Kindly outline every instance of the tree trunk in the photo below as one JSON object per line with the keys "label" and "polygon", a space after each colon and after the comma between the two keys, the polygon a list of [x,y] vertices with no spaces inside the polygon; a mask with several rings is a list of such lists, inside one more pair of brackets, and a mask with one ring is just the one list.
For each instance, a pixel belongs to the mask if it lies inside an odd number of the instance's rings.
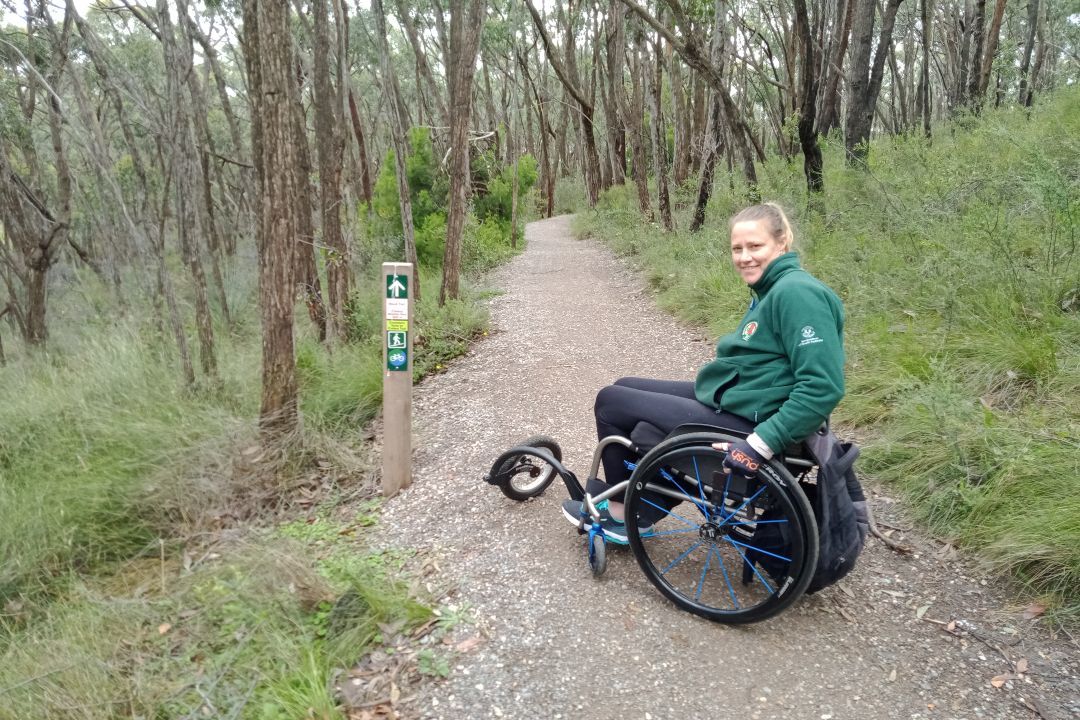
{"label": "tree trunk", "polygon": [[300,190],[295,200],[293,221],[296,233],[291,240],[296,244],[293,256],[296,265],[293,276],[300,294],[304,299],[310,320],[316,329],[320,343],[327,340],[327,310],[317,263],[312,200],[315,194],[311,179],[313,172],[307,129],[306,115],[299,89],[299,67],[290,88],[295,90],[295,94],[291,99],[292,117],[291,130],[295,151],[293,186]]}
{"label": "tree trunk", "polygon": [[527,84],[532,90],[532,95],[535,100],[539,122],[540,140],[540,177],[544,200],[544,217],[548,218],[552,217],[554,209],[554,173],[550,156],[551,152],[549,138],[555,134],[549,123],[549,117],[544,108],[544,103],[536,83],[532,77],[526,57],[518,50],[516,54],[518,63],[525,75]]}
{"label": "tree trunk", "polygon": [[[198,145],[195,151],[199,159],[199,171],[197,175],[200,180],[201,200],[197,209],[205,234],[206,246],[211,266],[211,277],[218,295],[220,311],[227,327],[231,330],[233,325],[221,266],[223,262],[222,244],[217,224],[213,196],[213,183],[210,156],[216,154],[214,140],[208,123],[209,111],[205,91],[197,73],[193,71],[186,74],[188,92],[191,98],[191,113]],[[194,24],[186,14],[180,14],[175,28],[179,50],[183,58],[183,66],[189,67],[193,65],[193,45],[191,28]],[[224,183],[218,172],[218,186],[224,187]]]}
{"label": "tree trunk", "polygon": [[1027,34],[1020,65],[1019,72],[1020,80],[1018,94],[1018,102],[1023,105],[1027,105],[1029,79],[1028,74],[1031,63],[1031,58],[1034,47],[1037,30],[1040,5],[1040,0],[1029,0],[1027,16]]}
{"label": "tree trunk", "polygon": [[429,93],[420,95],[427,96],[435,103],[438,114],[438,124],[447,125],[449,121],[447,109],[442,93],[436,83],[428,62],[426,53],[420,42],[420,38],[407,6],[403,0],[396,0],[397,14],[414,53],[418,73]]}
{"label": "tree trunk", "polygon": [[548,59],[565,89],[579,105],[584,141],[584,159],[586,170],[586,184],[590,206],[594,206],[599,198],[600,182],[599,153],[596,146],[593,115],[593,106],[578,85],[573,65],[566,67],[560,59],[546,30],[542,19],[531,0],[525,0],[538,32],[542,39]]}
{"label": "tree trunk", "polygon": [[[877,47],[870,61],[874,38],[873,30],[876,0],[851,0],[857,3],[853,25],[853,38],[852,77],[849,87],[848,110],[845,123],[845,142],[846,158],[850,165],[865,166],[874,115],[882,81],[885,59],[889,51],[896,14],[902,0],[887,0]],[[870,75],[866,76],[866,68],[870,69]]]}
{"label": "tree trunk", "polygon": [[975,0],[974,11],[974,21],[972,29],[972,48],[970,64],[968,71],[968,77],[967,100],[968,104],[973,110],[977,110],[981,103],[980,87],[982,59],[985,36],[984,28],[985,22],[985,8],[986,0]]}
{"label": "tree trunk", "polygon": [[627,114],[631,121],[631,137],[633,152],[633,173],[639,201],[639,206],[642,216],[651,223],[654,219],[647,180],[646,144],[647,140],[644,125],[644,91],[642,77],[644,73],[642,66],[643,60],[639,55],[636,45],[631,48],[628,58],[631,81],[631,102],[632,106]]}
{"label": "tree trunk", "polygon": [[[756,202],[759,196],[753,150],[757,151],[760,159],[764,154],[760,146],[752,147],[756,143],[742,113],[730,94],[729,82],[725,79],[723,53],[718,57],[712,54],[707,59],[702,51],[700,38],[692,30],[691,24],[678,2],[669,2],[669,7],[673,12],[677,26],[683,29],[686,39],[681,39],[634,0],[620,0],[651,27],[681,55],[687,64],[705,75],[714,91],[718,92],[724,107],[724,115],[733,128],[733,144],[740,158],[749,198]],[[723,36],[727,10],[727,0],[714,0],[714,38]]]}
{"label": "tree trunk", "polygon": [[255,106],[253,129],[253,147],[259,146],[260,153],[256,158],[260,203],[258,237],[260,302],[262,333],[262,399],[260,411],[260,427],[267,445],[296,430],[299,421],[293,333],[294,254],[296,246],[294,238],[297,233],[295,200],[302,188],[297,187],[292,102],[295,95],[288,6],[284,3],[243,0],[245,54],[249,67],[249,83]]}
{"label": "tree trunk", "polygon": [[[668,181],[668,165],[666,155],[666,141],[661,99],[663,75],[663,55],[661,41],[657,40],[654,45],[655,60],[654,73],[648,78],[651,104],[650,126],[652,131],[653,161],[658,194],[658,206],[662,223],[666,231],[671,232],[675,229],[671,209]],[[639,35],[639,42],[643,59],[642,68],[647,67],[643,60],[649,56],[644,35]]]}
{"label": "tree trunk", "polygon": [[420,270],[415,241],[415,230],[413,222],[410,189],[408,184],[407,159],[409,153],[408,126],[398,83],[390,61],[391,55],[385,21],[385,14],[381,0],[372,0],[372,10],[376,24],[376,31],[380,44],[380,71],[383,81],[383,85],[389,104],[391,119],[391,135],[395,159],[395,169],[406,262],[411,263],[413,267],[413,300],[420,302]]}
{"label": "tree trunk", "polygon": [[806,177],[808,192],[819,193],[824,190],[821,148],[818,143],[818,135],[815,128],[816,120],[816,99],[818,92],[818,67],[814,55],[814,44],[811,37],[809,17],[805,0],[794,0],[795,18],[795,32],[799,39],[802,53],[798,132],[804,160],[804,172]]}
{"label": "tree trunk", "polygon": [[1028,107],[1032,106],[1036,85],[1040,78],[1040,74],[1046,54],[1047,42],[1046,43],[1045,33],[1047,6],[1046,1],[1040,4],[1040,10],[1037,22],[1037,35],[1038,43],[1035,55],[1035,59],[1031,74],[1029,86],[1026,96],[1024,100],[1024,105]]}
{"label": "tree trunk", "polygon": [[932,0],[921,0],[921,24],[922,46],[922,67],[920,85],[922,104],[920,110],[925,138],[930,139],[932,135],[931,125],[932,103],[930,79],[930,52],[932,27],[930,23],[930,18],[933,13],[931,7]]}
{"label": "tree trunk", "polygon": [[693,218],[690,227],[690,232],[697,232],[704,224],[707,205],[712,193],[716,163],[723,148],[722,143],[723,131],[722,102],[715,92],[711,92],[710,111],[707,120],[701,174]]}
{"label": "tree trunk", "polygon": [[348,89],[348,99],[351,121],[358,148],[358,161],[360,165],[362,194],[361,199],[367,204],[369,213],[371,211],[372,195],[372,188],[371,173],[364,133],[352,88]]}
{"label": "tree trunk", "polygon": [[836,32],[838,36],[833,54],[829,59],[826,77],[828,78],[822,97],[821,111],[818,115],[817,133],[827,136],[838,123],[840,102],[839,94],[840,82],[843,75],[842,70],[851,34],[856,4],[859,0],[838,0],[837,9],[838,28]]}
{"label": "tree trunk", "polygon": [[994,11],[987,37],[986,47],[981,63],[978,87],[975,96],[981,101],[984,97],[988,88],[989,80],[999,42],[1000,30],[1004,14],[1006,0],[996,0]]}
{"label": "tree trunk", "polygon": [[[176,38],[167,0],[157,0],[157,13],[164,53],[169,101],[173,115],[172,119],[174,166],[176,182],[178,232],[183,259],[191,275],[195,300],[196,327],[199,340],[200,362],[205,376],[217,378],[217,367],[213,327],[206,281],[199,250],[204,233],[202,219],[194,199],[200,197],[198,172],[196,166],[196,145],[190,107],[181,90],[185,76],[193,71],[190,55]],[[177,2],[177,15],[180,22],[187,22],[187,0]]]}
{"label": "tree trunk", "polygon": [[512,131],[508,124],[507,139],[508,150],[513,154],[513,169],[511,203],[511,247],[516,249],[518,236],[518,206],[519,184],[519,153],[517,152],[515,140]]}
{"label": "tree trunk", "polygon": [[[25,310],[21,315],[24,341],[31,346],[42,347],[47,339],[47,294],[49,269],[57,262],[60,250],[68,241],[71,222],[72,194],[72,179],[61,129],[63,118],[59,100],[50,92],[47,102],[49,130],[52,145],[56,182],[55,213],[49,210],[43,199],[44,195],[32,188],[41,187],[41,169],[31,144],[24,148],[30,177],[26,182],[11,169],[7,156],[8,142],[0,142],[0,216],[6,234],[18,253],[16,270],[25,290]],[[50,63],[47,82],[50,88],[57,87],[68,60],[68,48],[73,20],[72,8],[67,8],[61,33],[57,33],[52,20],[46,17],[40,18],[50,32]],[[28,125],[34,113],[34,104],[31,100],[24,108],[24,116]]]}
{"label": "tree trunk", "polygon": [[688,178],[690,167],[690,148],[691,144],[690,129],[690,114],[685,90],[684,71],[681,60],[673,53],[670,59],[670,82],[672,93],[674,117],[673,181],[676,186],[682,186]]}
{"label": "tree trunk", "polygon": [[624,10],[616,0],[609,0],[606,40],[606,63],[609,107],[607,117],[614,175],[613,181],[618,184],[625,184],[626,176],[626,133],[627,119],[625,109],[625,90],[623,84],[623,73],[625,48],[623,36]]}
{"label": "tree trunk", "polygon": [[342,88],[333,86],[329,58],[330,39],[328,0],[313,0],[314,31],[313,44],[314,65],[313,102],[319,182],[320,215],[326,275],[326,335],[329,342],[343,341],[345,337],[345,315],[351,283],[350,251],[342,231],[341,215],[342,195],[342,172],[344,128]]}
{"label": "tree trunk", "polygon": [[702,80],[701,74],[692,71],[693,84],[692,103],[692,124],[690,136],[691,154],[691,173],[696,174],[700,171],[704,152],[704,145],[706,141],[707,121],[709,110],[705,84]]}
{"label": "tree trunk", "polygon": [[448,299],[457,299],[459,295],[461,248],[470,182],[469,161],[469,127],[472,107],[472,88],[484,8],[484,0],[450,0],[450,43],[447,56],[449,94],[450,128],[449,166],[450,186],[447,233],[439,300],[440,308]]}

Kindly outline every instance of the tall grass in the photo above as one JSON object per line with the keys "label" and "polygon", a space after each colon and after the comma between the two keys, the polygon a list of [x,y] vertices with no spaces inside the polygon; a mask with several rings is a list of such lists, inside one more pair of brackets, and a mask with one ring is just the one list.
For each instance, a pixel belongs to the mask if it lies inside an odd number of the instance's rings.
{"label": "tall grass", "polygon": [[[270,464],[260,451],[256,427],[260,393],[260,343],[251,272],[233,268],[234,331],[218,333],[219,378],[184,387],[172,347],[156,340],[139,312],[116,318],[107,292],[93,278],[55,287],[49,354],[11,353],[9,365],[0,368],[0,718],[217,717],[272,718],[339,717],[331,678],[379,641],[381,625],[411,626],[431,613],[401,586],[396,559],[372,553],[352,538],[354,528],[324,518],[274,530],[297,487],[321,486],[325,503],[374,492],[363,476],[363,428],[382,406],[382,283],[375,266],[361,272],[349,309],[349,341],[329,351],[317,341],[298,307],[297,363],[303,430]],[[437,371],[486,328],[487,314],[466,278],[463,299],[437,306],[439,271],[424,272],[414,328],[414,377]],[[466,272],[487,269],[515,254],[502,230],[470,222],[464,239]]]}
{"label": "tall grass", "polygon": [[[845,168],[836,142],[826,143],[826,195],[808,208],[800,163],[772,162],[761,167],[763,197],[780,201],[791,213],[805,264],[841,294],[847,310],[848,394],[835,415],[870,436],[861,470],[901,488],[917,513],[934,531],[977,550],[989,566],[1017,579],[1032,593],[1056,599],[1063,612],[1080,615],[1080,318],[1075,298],[1080,287],[1080,93],[1070,88],[1033,111],[988,112],[983,117],[937,128],[932,144],[920,138],[877,138],[872,149],[869,173]],[[738,179],[717,179],[706,228],[694,236],[640,223],[631,188],[612,189],[594,211],[582,213],[578,229],[607,240],[618,251],[637,258],[663,306],[716,335],[729,331],[746,306],[747,292],[730,268],[726,219],[746,202]],[[688,226],[689,203],[677,214],[680,227]]]}

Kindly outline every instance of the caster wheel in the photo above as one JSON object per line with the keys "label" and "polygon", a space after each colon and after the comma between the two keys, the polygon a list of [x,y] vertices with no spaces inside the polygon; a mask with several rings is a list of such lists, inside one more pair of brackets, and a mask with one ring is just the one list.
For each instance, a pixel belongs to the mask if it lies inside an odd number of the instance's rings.
{"label": "caster wheel", "polygon": [[594,534],[590,537],[589,544],[589,565],[594,577],[598,578],[603,575],[607,567],[606,550],[606,545],[602,536],[598,534]]}

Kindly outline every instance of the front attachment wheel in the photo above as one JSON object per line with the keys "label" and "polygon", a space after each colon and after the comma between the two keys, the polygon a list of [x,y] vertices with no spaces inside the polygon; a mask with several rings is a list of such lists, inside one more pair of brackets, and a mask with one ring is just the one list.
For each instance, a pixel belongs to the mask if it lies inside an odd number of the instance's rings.
{"label": "front attachment wheel", "polygon": [[629,543],[643,572],[664,595],[687,611],[722,623],[746,623],[764,620],[785,610],[804,592],[816,567],[818,548],[816,525],[811,507],[797,482],[781,467],[765,464],[754,480],[723,473],[723,453],[711,448],[710,441],[731,439],[715,436],[691,441],[664,443],[644,457],[632,476],[625,500],[627,515],[639,521],[627,523]]}
{"label": "front attachment wheel", "polygon": [[[538,457],[530,455],[514,455],[497,463],[498,467],[493,469],[490,476],[506,497],[520,502],[542,494],[557,475],[556,467]],[[557,442],[550,437],[538,435],[530,437],[518,445],[544,449],[558,462],[562,459],[561,449]]]}

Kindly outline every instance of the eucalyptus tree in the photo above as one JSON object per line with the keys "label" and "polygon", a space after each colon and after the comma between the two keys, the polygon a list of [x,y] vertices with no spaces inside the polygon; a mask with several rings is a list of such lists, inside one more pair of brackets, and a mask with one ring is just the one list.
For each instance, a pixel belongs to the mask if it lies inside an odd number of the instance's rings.
{"label": "eucalyptus tree", "polygon": [[449,143],[449,166],[450,188],[446,243],[444,252],[442,282],[440,287],[439,304],[443,305],[448,299],[457,299],[459,295],[461,248],[468,197],[469,181],[469,126],[472,115],[473,85],[480,34],[485,12],[485,0],[449,0],[450,24],[446,60],[450,120]]}
{"label": "eucalyptus tree", "polygon": [[260,409],[260,426],[267,442],[296,430],[298,423],[298,401],[293,332],[294,239],[297,235],[296,186],[296,148],[294,143],[292,99],[296,93],[288,4],[244,0],[242,6],[244,55],[252,114],[252,153],[258,181],[260,208],[256,235],[259,259],[260,303],[262,334],[262,397]]}
{"label": "eucalyptus tree", "polygon": [[[5,117],[5,124],[16,125],[0,139],[0,215],[7,241],[0,243],[0,258],[4,266],[3,276],[9,298],[5,307],[17,320],[25,342],[33,346],[43,346],[48,336],[47,313],[48,278],[50,271],[59,260],[61,249],[71,240],[72,194],[72,175],[62,126],[65,112],[60,94],[62,78],[68,65],[73,18],[66,11],[59,29],[42,3],[26,16],[25,53],[10,41],[5,41],[5,60],[20,77],[15,88],[20,114]],[[42,103],[48,124],[55,189],[50,188],[45,160],[37,151],[33,138],[33,125]],[[25,172],[17,172],[9,160],[9,154],[18,151]]]}
{"label": "eucalyptus tree", "polygon": [[571,0],[565,12],[566,26],[564,40],[567,46],[563,54],[559,52],[547,30],[545,21],[531,0],[524,0],[538,34],[542,40],[547,58],[565,90],[573,99],[579,108],[584,142],[583,158],[586,189],[590,206],[596,205],[601,188],[600,165],[595,133],[594,104],[581,85],[577,72],[574,45],[575,10],[581,8]]}

